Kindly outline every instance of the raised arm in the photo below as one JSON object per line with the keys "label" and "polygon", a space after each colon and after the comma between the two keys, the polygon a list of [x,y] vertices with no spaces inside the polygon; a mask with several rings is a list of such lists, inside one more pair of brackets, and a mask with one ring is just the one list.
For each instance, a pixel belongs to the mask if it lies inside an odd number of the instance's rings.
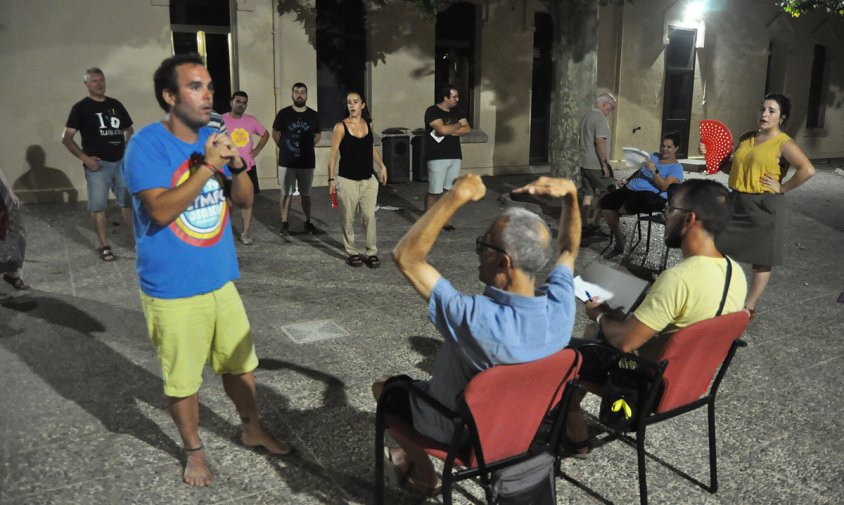
{"label": "raised arm", "polygon": [[537,196],[545,196],[553,198],[562,198],[563,202],[561,211],[558,235],[558,244],[560,251],[560,255],[556,263],[560,265],[566,265],[573,273],[575,260],[579,251],[581,236],[581,228],[580,213],[578,207],[576,186],[571,180],[559,178],[541,177],[535,181],[512,192],[517,193],[525,193]]}
{"label": "raised arm", "polygon": [[427,262],[427,257],[444,225],[448,223],[457,210],[467,203],[480,200],[485,195],[486,189],[480,177],[476,175],[467,175],[456,180],[454,186],[410,228],[393,251],[393,257],[398,268],[408,281],[427,302],[430,298],[433,289],[441,275],[434,267]]}

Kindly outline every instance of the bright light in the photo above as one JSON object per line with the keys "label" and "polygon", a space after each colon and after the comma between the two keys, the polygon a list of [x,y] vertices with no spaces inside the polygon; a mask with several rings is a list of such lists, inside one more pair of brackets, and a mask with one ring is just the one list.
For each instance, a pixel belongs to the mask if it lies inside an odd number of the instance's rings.
{"label": "bright light", "polygon": [[700,21],[706,9],[706,5],[705,1],[691,1],[687,6],[684,15],[684,19],[686,22],[695,21]]}

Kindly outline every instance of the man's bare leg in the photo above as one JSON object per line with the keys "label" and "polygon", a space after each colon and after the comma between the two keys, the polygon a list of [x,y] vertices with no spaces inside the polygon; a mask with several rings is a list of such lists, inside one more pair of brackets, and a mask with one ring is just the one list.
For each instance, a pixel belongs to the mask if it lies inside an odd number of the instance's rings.
{"label": "man's bare leg", "polygon": [[430,208],[441,198],[442,194],[436,194],[426,193],[425,202],[425,211],[426,211]]}
{"label": "man's bare leg", "polygon": [[262,428],[259,420],[256,402],[256,386],[252,372],[244,374],[223,374],[222,378],[225,391],[234,404],[243,424],[242,443],[248,447],[262,447],[273,455],[285,455],[291,453],[291,448],[288,443],[276,440]]}
{"label": "man's bare leg", "polygon": [[311,217],[311,196],[300,196],[302,209],[305,217],[305,221],[310,221]]}
{"label": "man's bare leg", "polygon": [[134,245],[135,240],[133,226],[133,212],[132,207],[122,207],[122,212],[124,220],[128,228],[129,234],[132,239]]}
{"label": "man's bare leg", "polygon": [[205,454],[198,431],[199,425],[199,413],[198,394],[182,398],[168,397],[170,414],[174,421],[180,434],[185,449],[186,463],[183,475],[184,482],[191,486],[197,486],[202,487],[211,485],[212,477],[206,461]]}
{"label": "man's bare leg", "polygon": [[[390,459],[401,471],[403,475],[410,475],[413,481],[433,489],[439,484],[439,479],[428,455],[409,440],[401,436],[401,434],[388,429],[392,437],[400,446],[399,448],[389,449]],[[384,386],[388,377],[384,377],[372,385],[373,396],[377,401],[383,392]]]}
{"label": "man's bare leg", "polygon": [[249,237],[250,228],[251,228],[252,217],[253,211],[251,207],[249,208],[245,208],[241,209],[241,213],[243,222],[242,236]]}
{"label": "man's bare leg", "polygon": [[106,212],[104,211],[93,211],[90,213],[97,237],[101,247],[105,247],[109,245],[108,243],[106,230],[107,221]]}
{"label": "man's bare leg", "polygon": [[288,220],[289,209],[291,204],[292,199],[292,195],[283,195],[281,199],[280,204],[281,218],[282,222],[287,222]]}

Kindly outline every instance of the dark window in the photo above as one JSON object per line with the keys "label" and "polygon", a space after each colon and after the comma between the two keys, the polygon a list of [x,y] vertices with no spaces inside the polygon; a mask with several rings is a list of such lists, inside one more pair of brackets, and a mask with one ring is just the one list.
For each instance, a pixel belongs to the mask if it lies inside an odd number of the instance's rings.
{"label": "dark window", "polygon": [[825,116],[824,98],[825,84],[826,48],[821,45],[815,45],[811,74],[809,93],[809,100],[807,110],[807,128],[823,128]]}
{"label": "dark window", "polygon": [[437,14],[436,28],[435,57],[435,77],[434,102],[439,103],[443,97],[437,97],[438,91],[441,86],[450,83],[457,89],[460,96],[460,106],[471,124],[475,119],[474,89],[475,83],[475,49],[477,14],[476,6],[466,2],[460,2]]}
{"label": "dark window", "polygon": [[534,23],[533,66],[532,75],[530,146],[530,163],[548,163],[550,108],[550,98],[552,93],[553,67],[551,56],[553,37],[553,23],[550,15],[546,13],[536,13]]}
{"label": "dark window", "polygon": [[230,0],[170,0],[170,15],[172,35],[173,53],[178,54],[197,52],[205,59],[207,68],[213,80],[215,89],[213,101],[214,110],[221,113],[228,111],[230,107],[230,97],[233,91],[233,66],[229,56],[232,52],[231,43],[232,21],[231,17],[232,11]]}
{"label": "dark window", "polygon": [[[346,91],[355,90],[365,94],[366,44],[365,19],[365,9],[361,0],[317,0],[316,32],[318,111],[321,125],[327,129],[332,128],[334,124],[347,116],[345,97]],[[368,97],[364,97],[369,108]]]}
{"label": "dark window", "polygon": [[669,42],[665,52],[665,67],[662,127],[661,137],[670,132],[680,132],[682,140],[677,156],[686,158],[688,151],[688,141],[691,122],[691,109],[694,83],[696,30],[672,28],[669,33]]}

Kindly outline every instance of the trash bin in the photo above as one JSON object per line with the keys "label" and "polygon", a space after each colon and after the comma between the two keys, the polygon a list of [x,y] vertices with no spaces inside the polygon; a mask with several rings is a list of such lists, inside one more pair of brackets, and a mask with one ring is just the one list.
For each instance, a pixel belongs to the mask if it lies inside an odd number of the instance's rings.
{"label": "trash bin", "polygon": [[410,137],[405,133],[406,129],[393,128],[382,131],[382,156],[385,164],[388,170],[388,184],[393,183],[405,183],[410,181]]}
{"label": "trash bin", "polygon": [[412,154],[412,180],[416,182],[424,182],[428,181],[427,161],[425,157],[425,145],[424,130],[422,130],[420,134],[414,131],[414,135],[411,140]]}

